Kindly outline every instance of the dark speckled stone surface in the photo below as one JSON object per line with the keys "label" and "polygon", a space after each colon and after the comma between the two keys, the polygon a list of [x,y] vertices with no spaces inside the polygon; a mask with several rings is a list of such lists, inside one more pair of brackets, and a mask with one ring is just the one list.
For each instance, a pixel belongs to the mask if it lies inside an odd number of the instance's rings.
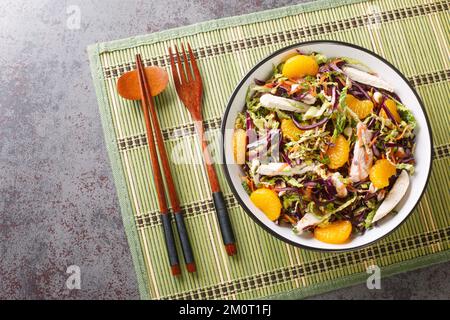
{"label": "dark speckled stone surface", "polygon": [[[282,6],[299,2],[286,0],[268,1],[174,1],[110,0],[36,1],[2,0],[0,7],[0,264],[0,298],[7,299],[134,299],[138,298],[135,276],[123,228],[107,156],[85,48],[89,44],[100,41],[107,41],[212,19]],[[315,297],[317,299],[344,298],[386,299],[401,298],[450,298],[450,263],[383,279],[381,290],[368,290],[364,284]],[[81,290],[66,289],[67,267],[74,264],[81,268]],[[78,6],[81,14],[80,29],[70,30],[67,26],[69,4]]]}

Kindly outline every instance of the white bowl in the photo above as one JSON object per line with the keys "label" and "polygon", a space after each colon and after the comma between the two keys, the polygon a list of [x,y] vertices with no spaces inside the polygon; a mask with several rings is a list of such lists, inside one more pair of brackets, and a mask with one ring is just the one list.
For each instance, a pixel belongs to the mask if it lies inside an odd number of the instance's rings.
{"label": "white bowl", "polygon": [[[374,53],[364,48],[347,43],[332,41],[311,41],[297,44],[278,50],[261,61],[245,75],[234,91],[227,106],[222,123],[223,147],[223,166],[226,178],[236,198],[247,213],[262,227],[276,237],[293,245],[310,249],[333,251],[348,250],[362,247],[372,243],[389,234],[401,224],[407,218],[421,198],[427,183],[431,169],[432,148],[431,129],[422,102],[415,91],[400,72],[388,62]],[[319,52],[328,57],[347,57],[359,60],[373,70],[382,78],[395,87],[395,92],[406,106],[413,112],[418,124],[416,131],[416,150],[414,155],[416,160],[415,174],[411,178],[408,192],[396,208],[398,214],[391,214],[379,221],[377,225],[363,234],[354,237],[347,243],[338,245],[323,243],[310,236],[298,236],[293,233],[290,227],[280,226],[269,220],[262,211],[253,204],[241,184],[241,178],[244,174],[240,166],[234,162],[232,148],[232,136],[235,119],[238,113],[244,109],[246,92],[249,86],[255,78],[264,80],[271,76],[273,65],[277,65],[295,53],[298,48],[302,53]]]}

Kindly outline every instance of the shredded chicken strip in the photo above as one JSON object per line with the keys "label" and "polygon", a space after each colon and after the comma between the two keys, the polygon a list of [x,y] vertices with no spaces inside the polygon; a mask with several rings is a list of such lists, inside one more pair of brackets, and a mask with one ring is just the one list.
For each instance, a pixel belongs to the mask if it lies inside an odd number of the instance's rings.
{"label": "shredded chicken strip", "polygon": [[368,177],[370,168],[371,168],[373,160],[373,154],[370,145],[372,134],[368,129],[366,125],[361,122],[357,124],[357,140],[354,147],[353,157],[350,169],[350,179],[354,182],[358,182],[363,180]]}

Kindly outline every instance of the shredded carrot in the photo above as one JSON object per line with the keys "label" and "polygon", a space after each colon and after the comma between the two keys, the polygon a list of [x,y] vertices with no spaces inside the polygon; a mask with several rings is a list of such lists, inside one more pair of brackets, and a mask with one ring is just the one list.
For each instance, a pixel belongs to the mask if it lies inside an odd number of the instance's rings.
{"label": "shredded carrot", "polygon": [[398,158],[403,158],[405,157],[405,153],[403,148],[399,148],[395,153],[394,156]]}
{"label": "shredded carrot", "polygon": [[376,143],[378,136],[377,136],[373,138],[369,145],[371,147]]}
{"label": "shredded carrot", "polygon": [[396,164],[395,158],[393,154],[390,160],[387,156],[388,160],[389,161],[390,161],[394,164]]}
{"label": "shredded carrot", "polygon": [[279,85],[288,91],[292,90],[291,89],[291,85],[287,84],[289,83],[283,82]]}
{"label": "shredded carrot", "polygon": [[311,199],[312,189],[312,187],[307,187],[307,188],[302,190],[304,190],[304,195],[309,199]]}
{"label": "shredded carrot", "polygon": [[273,88],[275,85],[275,83],[267,83],[269,84],[265,84],[264,87],[271,88]]}
{"label": "shredded carrot", "polygon": [[252,192],[255,191],[255,188],[253,180],[252,180],[247,177],[247,184]]}
{"label": "shredded carrot", "polygon": [[292,225],[296,224],[296,222],[293,218],[286,214],[285,214],[282,216],[292,224],[294,224]]}
{"label": "shredded carrot", "polygon": [[287,163],[283,165],[277,170],[277,172],[281,172],[287,167],[289,167],[289,164]]}
{"label": "shredded carrot", "polygon": [[292,90],[292,89],[288,92],[290,96],[291,95],[294,94],[299,91],[300,91],[300,89],[302,88],[298,87],[296,88]]}
{"label": "shredded carrot", "polygon": [[289,95],[291,95],[298,92],[303,89],[299,84],[293,83],[290,88]]}
{"label": "shredded carrot", "polygon": [[341,84],[345,86],[346,84],[346,83],[345,79],[343,79],[340,77],[338,77],[337,80],[341,82]]}
{"label": "shredded carrot", "polygon": [[402,133],[399,137],[396,138],[396,140],[398,140],[402,139],[408,127],[408,125],[406,125]]}
{"label": "shredded carrot", "polygon": [[281,83],[285,83],[290,86],[291,86],[295,84],[297,84],[289,80],[286,80]]}
{"label": "shredded carrot", "polygon": [[357,131],[357,137],[359,142],[359,146],[362,146],[363,141],[362,136],[362,131],[361,126]]}

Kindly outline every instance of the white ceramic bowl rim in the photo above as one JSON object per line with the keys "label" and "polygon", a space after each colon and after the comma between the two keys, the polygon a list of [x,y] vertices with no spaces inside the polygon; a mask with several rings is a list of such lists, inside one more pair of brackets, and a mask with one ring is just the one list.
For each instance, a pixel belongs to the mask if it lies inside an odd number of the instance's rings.
{"label": "white ceramic bowl rim", "polygon": [[[301,42],[279,49],[263,59],[259,62],[244,76],[235,89],[232,94],[227,105],[222,121],[221,128],[222,142],[222,166],[227,182],[238,202],[247,214],[264,229],[277,238],[292,245],[303,248],[312,250],[330,252],[340,252],[358,249],[368,246],[382,239],[390,234],[403,224],[414,210],[421,199],[428,184],[431,172],[433,147],[432,135],[430,122],[420,97],[404,75],[394,66],[382,57],[367,49],[354,44],[332,40],[313,40]],[[430,159],[426,181],[420,195],[410,211],[405,216],[401,222],[385,234],[371,241],[364,244],[346,248],[321,248],[310,246],[293,241],[284,237],[266,225],[256,217],[240,196],[233,183],[229,171],[225,153],[225,133],[228,115],[236,96],[251,75],[265,63],[269,60],[287,51],[300,47],[315,44],[331,44],[350,47],[354,49],[360,50],[378,59],[392,69],[407,85],[416,98],[425,118],[429,137],[430,148],[431,152]]]}

